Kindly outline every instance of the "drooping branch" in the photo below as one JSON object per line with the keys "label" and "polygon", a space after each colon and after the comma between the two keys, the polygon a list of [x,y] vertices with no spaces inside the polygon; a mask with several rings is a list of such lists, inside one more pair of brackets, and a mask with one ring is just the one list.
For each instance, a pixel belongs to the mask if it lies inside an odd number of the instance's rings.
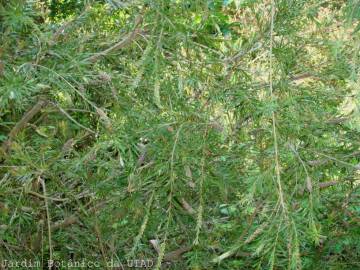
{"label": "drooping branch", "polygon": [[[323,158],[311,160],[307,161],[307,162],[309,165],[314,167],[324,165],[332,161],[333,159],[326,157],[327,158]],[[360,150],[357,150],[349,154],[345,155],[342,157],[343,159],[348,158],[356,157],[360,155]]]}

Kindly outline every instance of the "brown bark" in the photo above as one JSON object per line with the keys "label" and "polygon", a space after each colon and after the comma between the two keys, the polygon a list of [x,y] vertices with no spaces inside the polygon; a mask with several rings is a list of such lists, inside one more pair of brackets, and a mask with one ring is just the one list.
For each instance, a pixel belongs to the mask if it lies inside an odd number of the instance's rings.
{"label": "brown bark", "polygon": [[5,153],[9,150],[10,150],[11,146],[13,140],[21,130],[25,127],[27,123],[29,123],[34,116],[38,113],[39,113],[41,109],[47,105],[47,100],[41,99],[30,109],[30,110],[26,112],[20,120],[12,129],[8,135],[8,139],[3,143],[2,148]]}
{"label": "brown bark", "polygon": [[122,40],[117,43],[109,48],[101,52],[97,53],[90,57],[85,60],[85,61],[94,63],[94,62],[98,61],[101,57],[105,56],[112,52],[120,49],[125,47],[130,44],[130,43],[136,39],[140,31],[141,30],[137,27],[142,23],[143,18],[139,15],[136,19],[135,22],[135,26],[133,31],[125,36]]}

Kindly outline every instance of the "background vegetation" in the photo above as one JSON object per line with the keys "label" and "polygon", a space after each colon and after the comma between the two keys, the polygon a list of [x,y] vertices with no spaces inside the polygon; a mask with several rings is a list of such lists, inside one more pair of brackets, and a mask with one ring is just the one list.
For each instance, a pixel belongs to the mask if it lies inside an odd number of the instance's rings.
{"label": "background vegetation", "polygon": [[47,261],[91,260],[100,262],[105,269],[109,260],[124,262],[128,259],[154,259],[154,268],[185,269],[360,269],[359,194],[360,146],[359,90],[360,36],[360,0],[208,0],[166,0],[122,1],[61,0],[43,1],[1,0],[0,6],[0,140],[2,144],[0,156],[0,260],[38,259],[47,268]]}

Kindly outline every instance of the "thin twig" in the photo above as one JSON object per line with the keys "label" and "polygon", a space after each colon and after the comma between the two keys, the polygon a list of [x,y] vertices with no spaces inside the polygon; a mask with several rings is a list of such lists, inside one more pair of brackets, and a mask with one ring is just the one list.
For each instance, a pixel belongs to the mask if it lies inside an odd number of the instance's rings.
{"label": "thin twig", "polygon": [[[352,168],[356,169],[358,168],[357,166],[359,165],[350,164],[352,163],[345,162],[336,158],[330,156],[322,153],[321,152],[311,151],[314,152],[317,154],[325,157],[329,160],[331,160],[344,165],[347,166],[352,167]],[[351,153],[350,155],[344,157],[351,157]]]}
{"label": "thin twig", "polygon": [[[72,89],[80,96],[90,105],[96,110],[99,108],[93,103],[93,102],[86,98],[86,97],[82,92],[77,89],[65,78],[61,75],[55,71],[54,70],[42,65],[36,64],[27,63],[27,64],[38,67],[45,69],[53,73],[60,78],[68,85],[69,85],[71,89]],[[20,66],[18,70],[20,70],[25,64],[21,66]]]}
{"label": "thin twig", "polygon": [[196,234],[193,244],[195,245],[199,245],[199,238],[202,225],[203,221],[204,201],[204,196],[203,194],[204,190],[205,172],[206,158],[205,160],[206,154],[206,140],[208,133],[208,125],[206,125],[206,128],[203,137],[202,153],[201,164],[201,176],[199,180],[199,204],[197,212]]}
{"label": "thin twig", "polygon": [[[49,249],[49,261],[52,262],[53,255],[52,250],[53,250],[51,236],[51,225],[49,209],[48,202],[48,198],[46,192],[46,186],[44,180],[39,175],[38,180],[42,186],[45,205],[47,218],[48,233]],[[52,263],[49,264],[49,269],[53,268],[52,267],[51,265]]]}
{"label": "thin twig", "polygon": [[95,221],[95,225],[94,228],[96,235],[97,236],[100,247],[101,254],[103,258],[103,260],[105,264],[106,269],[108,269],[107,262],[106,264],[107,260],[106,253],[104,247],[101,235],[100,229],[97,223],[97,221]]}
{"label": "thin twig", "polygon": [[134,239],[134,244],[129,254],[127,255],[130,257],[134,256],[136,250],[144,233],[148,223],[150,215],[152,205],[154,197],[154,192],[152,192],[152,193],[146,207],[146,213],[142,223],[138,234],[137,235]]}
{"label": "thin twig", "polygon": [[339,182],[337,181],[330,181],[326,182],[320,182],[318,185],[320,190],[321,189],[322,189],[332,186],[339,184]]}
{"label": "thin twig", "polygon": [[58,229],[67,227],[71,225],[79,222],[78,218],[74,215],[68,217],[63,220],[57,222],[52,225],[51,228],[53,231]]}
{"label": "thin twig", "polygon": [[[276,125],[276,116],[274,111],[272,111],[272,125],[274,141],[275,161],[275,167],[277,183],[278,186],[280,203],[282,207],[282,209],[286,214],[286,208],[282,189],[281,178],[281,172],[279,158],[279,152],[277,136]],[[271,3],[271,15],[270,38],[270,45],[269,68],[269,87],[271,99],[274,100],[275,96],[273,92],[273,59],[272,55],[273,51],[273,43],[274,29],[274,25],[275,5],[274,0],[272,0]]]}
{"label": "thin twig", "polygon": [[169,178],[170,189],[168,197],[168,201],[169,205],[167,210],[167,214],[168,214],[166,223],[165,228],[165,233],[163,242],[160,247],[160,250],[155,267],[156,270],[160,269],[162,262],[164,258],[166,246],[166,242],[168,237],[170,223],[172,215],[173,202],[174,186],[175,175],[174,168],[175,152],[178,142],[181,129],[182,131],[183,125],[181,125],[178,129],[176,134],[175,137],[171,155],[170,164],[170,180]]}
{"label": "thin twig", "polygon": [[290,79],[292,81],[296,81],[305,79],[309,78],[313,78],[315,77],[316,79],[316,75],[307,72],[302,74],[291,76]]}
{"label": "thin twig", "polygon": [[192,248],[192,246],[183,246],[185,247],[180,247],[180,248],[173,251],[169,252],[165,254],[163,260],[167,262],[169,262],[177,260],[181,258],[182,254],[187,252],[191,250]]}
{"label": "thin twig", "polygon": [[[190,251],[192,248],[192,246],[184,246],[172,251],[165,254],[163,260],[167,262],[171,262],[180,259],[183,253]],[[157,253],[159,254],[160,253],[160,249],[159,242],[158,240],[153,239],[149,241],[152,246],[156,252]]]}
{"label": "thin twig", "polygon": [[236,245],[232,248],[226,252],[223,253],[217,257],[212,260],[213,263],[219,263],[223,260],[230,257],[234,256],[237,252],[242,246],[244,244],[247,244],[251,242],[254,238],[254,233],[247,238],[243,244],[242,242],[242,241],[245,236],[246,235],[253,224],[256,216],[259,212],[261,209],[263,205],[259,204],[256,208],[255,210],[250,217],[248,223],[248,225],[243,231],[238,239],[238,245]]}
{"label": "thin twig", "polygon": [[299,154],[296,150],[293,145],[289,144],[288,144],[290,149],[294,152],[295,155],[299,160],[303,167],[306,175],[306,187],[310,194],[310,199],[311,207],[312,209],[312,194],[311,196],[312,190],[312,180],[310,176],[305,163],[302,159]]}
{"label": "thin twig", "polygon": [[10,149],[12,141],[16,136],[26,125],[45,105],[49,102],[41,98],[31,109],[24,114],[20,121],[16,123],[16,124],[9,133],[7,141],[4,142],[2,146],[2,147],[5,153],[6,152]]}
{"label": "thin twig", "polygon": [[100,59],[101,57],[105,56],[114,51],[123,48],[128,45],[133,41],[135,40],[140,30],[138,27],[142,22],[143,18],[140,14],[135,20],[135,24],[134,29],[130,34],[125,35],[123,39],[114,45],[107,49],[101,52],[97,53],[90,57],[86,59],[85,58],[85,62],[91,62],[93,63]]}
{"label": "thin twig", "polygon": [[27,191],[24,193],[32,195],[45,200],[45,199],[48,200],[59,202],[65,202],[69,200],[70,199],[65,198],[65,199],[50,197],[37,193],[33,191]]}
{"label": "thin twig", "polygon": [[[318,166],[326,164],[332,160],[328,158],[323,158],[325,159],[318,159],[307,161],[308,164],[312,166]],[[349,154],[343,156],[342,158],[350,158],[355,157],[360,155],[360,151],[358,150],[355,151]]]}
{"label": "thin twig", "polygon": [[338,125],[336,124],[341,124],[349,120],[350,119],[352,118],[349,116],[345,117],[337,117],[327,120],[327,122],[325,123],[329,124]]}
{"label": "thin twig", "polygon": [[92,134],[96,134],[96,132],[86,127],[78,122],[69,114],[63,109],[58,105],[54,103],[52,103],[57,109],[58,107],[58,110],[62,113],[71,121],[80,127],[84,129]]}

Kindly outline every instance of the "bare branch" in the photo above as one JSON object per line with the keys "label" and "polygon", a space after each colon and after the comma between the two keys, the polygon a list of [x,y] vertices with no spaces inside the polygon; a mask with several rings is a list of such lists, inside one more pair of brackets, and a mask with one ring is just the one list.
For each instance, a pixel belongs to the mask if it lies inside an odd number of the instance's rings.
{"label": "bare branch", "polygon": [[3,143],[2,147],[4,151],[5,152],[6,152],[11,148],[11,144],[13,140],[16,136],[27,124],[42,108],[48,104],[48,101],[44,100],[45,99],[40,99],[30,110],[26,112],[19,122],[13,127],[8,136],[8,139]]}
{"label": "bare branch", "polygon": [[45,200],[45,199],[48,200],[59,202],[64,202],[70,200],[66,198],[65,199],[59,198],[49,197],[38,193],[33,191],[26,191],[27,194],[35,196]]}
{"label": "bare branch", "polygon": [[337,181],[329,181],[327,182],[323,182],[319,183],[319,189],[322,189],[332,186],[339,184],[339,182]]}
{"label": "bare branch", "polygon": [[114,45],[107,49],[101,52],[97,53],[90,57],[84,60],[87,62],[91,62],[94,63],[102,57],[107,55],[112,52],[120,49],[125,47],[135,40],[140,32],[140,30],[138,27],[142,22],[143,19],[142,16],[138,16],[135,21],[135,25],[134,30],[130,33],[124,36],[124,38],[120,41]]}
{"label": "bare branch", "polygon": [[68,217],[63,220],[59,221],[55,223],[51,226],[51,230],[54,231],[58,229],[64,228],[72,225],[79,222],[78,218],[74,215]]}

